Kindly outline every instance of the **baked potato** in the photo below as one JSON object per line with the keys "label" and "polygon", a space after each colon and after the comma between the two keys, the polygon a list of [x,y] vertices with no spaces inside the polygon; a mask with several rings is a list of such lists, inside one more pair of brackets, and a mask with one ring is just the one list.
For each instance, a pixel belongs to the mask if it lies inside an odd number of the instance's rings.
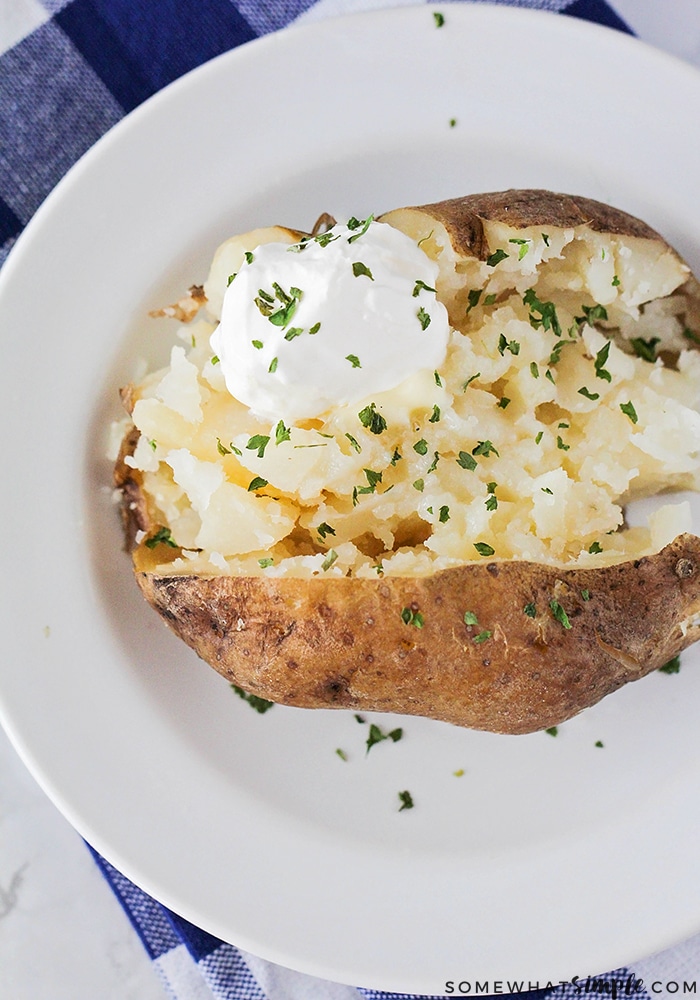
{"label": "baked potato", "polygon": [[254,412],[229,393],[208,341],[218,324],[227,283],[262,244],[278,242],[300,248],[320,235],[275,227],[231,239],[218,249],[209,277],[173,315],[187,319],[168,367],[121,391],[127,410],[114,472],[138,586],[169,627],[217,671],[250,694],[289,705],[415,714],[504,735],[526,733],[560,724],[623,685],[663,665],[700,637],[700,548],[686,503],[663,505],[642,528],[627,525],[624,510],[631,501],[672,490],[697,490],[700,479],[700,417],[696,409],[700,379],[700,287],[679,254],[643,221],[590,199],[537,190],[486,193],[386,213],[375,222],[401,231],[437,265],[433,295],[448,310],[450,337],[443,363],[434,371],[419,370],[397,386],[288,423]]}

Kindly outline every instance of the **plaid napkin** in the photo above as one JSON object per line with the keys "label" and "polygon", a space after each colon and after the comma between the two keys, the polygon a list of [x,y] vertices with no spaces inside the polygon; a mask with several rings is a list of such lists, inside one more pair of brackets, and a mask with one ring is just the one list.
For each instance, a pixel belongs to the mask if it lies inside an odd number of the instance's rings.
{"label": "plaid napkin", "polygon": [[[139,0],[0,0],[0,265],[38,206],[73,163],[106,131],[140,103],[179,76],[212,57],[300,18],[317,18],[390,5],[390,0],[166,0],[151,4]],[[93,851],[96,862],[123,907],[169,993],[178,1000],[391,1000],[398,995],[365,988],[340,986],[273,965],[213,937],[151,899]],[[695,992],[700,963],[700,937],[663,954],[578,984],[455,982],[454,995],[505,994],[514,989],[530,998],[574,998],[590,993],[648,998]],[[604,0],[495,0],[581,17],[628,32],[628,28]]]}

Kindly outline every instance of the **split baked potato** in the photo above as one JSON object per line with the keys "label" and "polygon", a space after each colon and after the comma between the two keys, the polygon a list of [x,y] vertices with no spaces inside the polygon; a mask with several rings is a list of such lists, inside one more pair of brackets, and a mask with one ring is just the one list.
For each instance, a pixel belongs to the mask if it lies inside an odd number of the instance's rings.
{"label": "split baked potato", "polygon": [[686,504],[667,504],[642,527],[628,527],[624,507],[633,500],[671,490],[696,490],[700,482],[700,352],[700,287],[681,257],[647,224],[595,200],[528,189],[478,195],[388,212],[378,220],[406,233],[439,267],[434,293],[447,309],[452,334],[444,364],[436,371],[420,371],[396,388],[291,425],[255,416],[226,390],[208,342],[219,316],[228,277],[258,245],[275,240],[292,245],[316,235],[275,227],[231,239],[216,252],[209,279],[162,313],[184,321],[168,367],[121,391],[128,413],[114,470],[137,581],[145,597],[169,626],[211,666],[250,694],[289,705],[416,714],[497,733],[525,733],[558,725],[626,683],[660,667],[700,637],[700,548]]}

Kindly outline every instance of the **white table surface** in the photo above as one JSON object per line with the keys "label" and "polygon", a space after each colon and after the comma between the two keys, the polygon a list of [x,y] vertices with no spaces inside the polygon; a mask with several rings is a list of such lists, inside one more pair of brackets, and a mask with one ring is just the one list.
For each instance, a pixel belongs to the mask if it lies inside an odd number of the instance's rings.
{"label": "white table surface", "polygon": [[[21,762],[4,733],[0,729],[0,1000],[165,1000],[166,993],[129,922],[99,872],[80,837],[46,797]],[[700,67],[700,0],[613,0],[612,5],[640,38]],[[17,24],[12,15],[12,0],[0,0],[0,31],[11,31],[15,42],[35,26],[30,22]],[[689,127],[693,109],[689,109]]]}

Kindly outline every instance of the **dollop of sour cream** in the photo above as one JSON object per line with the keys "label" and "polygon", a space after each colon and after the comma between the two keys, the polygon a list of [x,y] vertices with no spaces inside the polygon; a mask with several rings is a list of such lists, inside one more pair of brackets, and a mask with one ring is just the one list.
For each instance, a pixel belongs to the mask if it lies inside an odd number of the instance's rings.
{"label": "dollop of sour cream", "polygon": [[320,416],[333,407],[357,402],[377,393],[394,388],[422,369],[436,370],[445,358],[450,330],[446,309],[435,297],[438,267],[408,235],[371,218],[362,222],[354,220],[296,244],[266,243],[249,253],[225,292],[220,324],[211,336],[211,347],[220,364],[227,390],[262,419],[295,422]]}

